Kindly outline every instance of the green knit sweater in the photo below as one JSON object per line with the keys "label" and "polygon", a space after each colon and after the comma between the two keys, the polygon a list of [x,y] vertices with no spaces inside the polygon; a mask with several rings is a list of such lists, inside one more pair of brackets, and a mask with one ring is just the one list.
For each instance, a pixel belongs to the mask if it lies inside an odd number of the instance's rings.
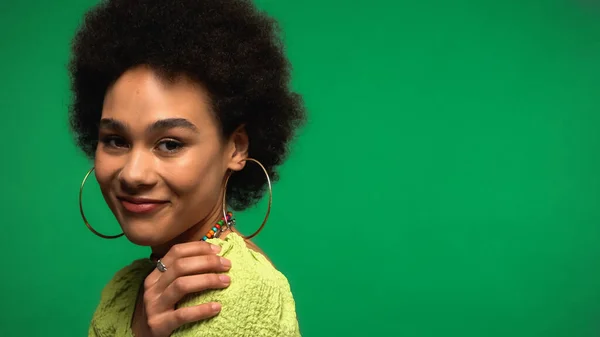
{"label": "green knit sweater", "polygon": [[[295,311],[295,304],[288,281],[283,274],[276,270],[264,256],[248,248],[242,237],[232,232],[224,239],[212,239],[208,242],[222,247],[220,254],[233,262],[229,273],[232,281],[228,288],[220,290],[212,290],[189,296],[179,303],[179,307],[196,305],[213,301],[221,303],[223,309],[216,317],[184,326],[174,332],[173,337],[247,336],[252,337],[301,337]],[[106,286],[102,292],[100,302],[93,316],[88,335],[92,337],[129,337],[134,336],[130,327],[139,289],[145,278],[155,266],[148,258],[136,261],[119,271]]]}

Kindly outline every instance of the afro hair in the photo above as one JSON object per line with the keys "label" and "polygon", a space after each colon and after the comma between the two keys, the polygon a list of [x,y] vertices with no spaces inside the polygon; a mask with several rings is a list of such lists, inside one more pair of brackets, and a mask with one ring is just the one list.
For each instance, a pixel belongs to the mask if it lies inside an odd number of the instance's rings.
{"label": "afro hair", "polygon": [[[213,110],[220,125],[223,137],[227,137],[240,126],[244,125],[249,138],[249,156],[258,160],[264,165],[273,181],[277,179],[276,167],[284,161],[296,130],[305,121],[305,110],[301,96],[290,89],[291,66],[285,55],[279,28],[276,21],[246,0],[104,0],[88,11],[72,42],[72,55],[69,66],[73,97],[70,108],[70,126],[79,147],[89,158],[93,158],[98,141],[98,129],[104,97],[110,86],[127,70],[140,65],[148,66],[167,81],[182,75],[200,83],[207,88]],[[266,190],[266,180],[261,169],[255,165],[247,165],[245,169],[232,175],[227,189],[228,203],[235,210],[245,209],[258,201]]]}

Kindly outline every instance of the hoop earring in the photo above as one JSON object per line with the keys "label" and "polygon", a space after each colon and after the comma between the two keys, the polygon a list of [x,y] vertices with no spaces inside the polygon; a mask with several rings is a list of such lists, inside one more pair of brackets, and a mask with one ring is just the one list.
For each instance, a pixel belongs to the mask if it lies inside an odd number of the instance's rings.
{"label": "hoop earring", "polygon": [[[273,196],[272,191],[272,187],[270,178],[268,173],[266,169],[258,160],[251,158],[247,158],[243,161],[251,161],[259,165],[265,174],[267,180],[269,192],[269,198],[267,211],[264,219],[260,227],[252,234],[247,236],[243,236],[244,239],[248,240],[254,237],[260,233],[264,227],[269,217],[271,209]],[[230,172],[227,176],[224,185],[223,199],[222,202],[223,208],[222,210],[224,219],[227,219],[226,198],[227,184],[230,177],[232,173]],[[233,221],[231,224],[228,224],[228,227],[233,227],[234,223]]]}
{"label": "hoop earring", "polygon": [[82,195],[84,187],[85,184],[90,174],[94,171],[95,167],[92,167],[86,174],[81,184],[81,185],[79,193],[79,205],[81,216],[85,224],[88,228],[91,231],[96,235],[102,238],[107,239],[113,239],[118,238],[124,235],[124,233],[123,233],[116,235],[105,235],[100,233],[93,228],[89,223],[86,218],[83,210],[82,199]]}

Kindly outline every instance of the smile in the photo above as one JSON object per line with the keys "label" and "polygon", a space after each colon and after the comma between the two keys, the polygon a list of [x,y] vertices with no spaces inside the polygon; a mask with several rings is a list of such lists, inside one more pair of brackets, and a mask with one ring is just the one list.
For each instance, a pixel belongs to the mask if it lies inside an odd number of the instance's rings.
{"label": "smile", "polygon": [[152,212],[158,209],[167,204],[167,201],[139,198],[122,197],[118,197],[118,199],[125,210],[129,212],[139,214]]}

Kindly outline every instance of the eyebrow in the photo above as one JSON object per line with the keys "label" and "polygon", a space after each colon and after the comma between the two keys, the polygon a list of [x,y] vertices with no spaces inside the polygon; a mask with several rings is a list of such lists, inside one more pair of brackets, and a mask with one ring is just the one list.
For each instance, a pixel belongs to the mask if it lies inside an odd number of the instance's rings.
{"label": "eyebrow", "polygon": [[[184,128],[190,130],[194,132],[198,132],[196,126],[185,118],[170,118],[166,119],[162,119],[155,122],[148,126],[146,130],[147,133],[151,133],[176,128]],[[106,129],[124,133],[129,127],[124,123],[120,121],[110,118],[102,118],[99,124],[99,129]]]}

